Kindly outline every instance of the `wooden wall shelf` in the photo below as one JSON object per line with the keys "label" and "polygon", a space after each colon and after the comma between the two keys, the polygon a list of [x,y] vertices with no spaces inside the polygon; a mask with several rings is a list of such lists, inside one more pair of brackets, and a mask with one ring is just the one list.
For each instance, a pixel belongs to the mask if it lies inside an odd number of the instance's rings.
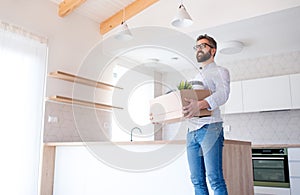
{"label": "wooden wall shelf", "polygon": [[99,88],[111,90],[115,88],[118,89],[123,89],[123,88],[109,84],[102,82],[96,81],[82,77],[60,71],[55,71],[57,72],[53,72],[49,73],[50,78],[51,77],[60,79],[71,82],[78,83],[82,84]]}
{"label": "wooden wall shelf", "polygon": [[103,109],[108,109],[110,110],[114,108],[119,109],[123,109],[123,108],[115,106],[105,104],[101,103],[97,103],[88,101],[75,99],[67,97],[61,96],[55,95],[57,96],[52,96],[48,98],[50,100],[65,103],[80,105],[85,106],[98,108]]}

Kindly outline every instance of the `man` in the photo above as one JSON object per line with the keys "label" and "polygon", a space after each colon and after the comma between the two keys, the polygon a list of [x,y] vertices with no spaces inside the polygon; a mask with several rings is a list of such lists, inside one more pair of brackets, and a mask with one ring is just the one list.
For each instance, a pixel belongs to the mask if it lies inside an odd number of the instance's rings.
{"label": "man", "polygon": [[[201,101],[197,101],[190,99],[185,99],[189,104],[183,108],[183,112],[189,120],[188,122],[189,126],[187,137],[187,153],[192,182],[195,190],[195,195],[209,195],[206,180],[206,175],[215,195],[226,195],[228,194],[222,171],[222,152],[224,140],[222,122],[219,106],[223,105],[228,99],[230,88],[230,79],[228,70],[215,64],[214,59],[217,48],[217,43],[213,38],[205,34],[198,36],[195,47],[197,61],[200,63],[199,72],[193,80],[193,83],[202,84],[202,88],[211,90],[211,95]],[[195,117],[200,111],[200,109],[207,109],[212,111],[212,115],[208,117]]]}

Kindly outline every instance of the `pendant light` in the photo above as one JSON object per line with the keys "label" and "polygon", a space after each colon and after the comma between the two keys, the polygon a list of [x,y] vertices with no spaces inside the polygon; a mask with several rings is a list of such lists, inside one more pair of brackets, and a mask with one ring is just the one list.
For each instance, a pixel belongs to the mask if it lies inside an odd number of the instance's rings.
{"label": "pendant light", "polygon": [[128,27],[127,23],[125,21],[125,7],[123,10],[123,17],[120,27],[121,25],[121,29],[120,32],[118,32],[115,36],[116,39],[118,40],[127,41],[132,39],[133,37],[131,32]]}
{"label": "pendant light", "polygon": [[193,21],[191,17],[186,10],[183,4],[181,3],[179,7],[179,9],[176,16],[175,17],[172,21],[171,24],[176,27],[185,27],[189,26],[193,24]]}

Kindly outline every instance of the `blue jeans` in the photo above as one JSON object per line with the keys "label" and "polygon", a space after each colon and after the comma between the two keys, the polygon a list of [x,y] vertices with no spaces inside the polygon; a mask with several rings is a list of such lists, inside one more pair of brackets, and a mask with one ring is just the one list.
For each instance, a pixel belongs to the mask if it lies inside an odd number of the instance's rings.
{"label": "blue jeans", "polygon": [[194,131],[189,131],[187,135],[187,153],[189,165],[191,176],[191,180],[194,186],[195,191],[195,195],[208,195],[208,188],[206,182],[206,174],[210,185],[214,192],[214,195],[226,195],[228,194],[225,182],[223,175],[222,166],[222,153],[224,138],[223,131],[222,122],[218,122],[207,125],[205,125],[199,129]]}

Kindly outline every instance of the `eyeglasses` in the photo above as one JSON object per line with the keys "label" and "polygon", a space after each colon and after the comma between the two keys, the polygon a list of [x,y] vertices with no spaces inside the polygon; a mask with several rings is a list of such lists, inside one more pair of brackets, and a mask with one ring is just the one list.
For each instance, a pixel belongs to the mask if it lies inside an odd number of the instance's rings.
{"label": "eyeglasses", "polygon": [[198,45],[196,45],[192,48],[195,50],[207,48],[205,47],[208,46],[211,48],[215,48],[214,47],[206,43],[202,43]]}

